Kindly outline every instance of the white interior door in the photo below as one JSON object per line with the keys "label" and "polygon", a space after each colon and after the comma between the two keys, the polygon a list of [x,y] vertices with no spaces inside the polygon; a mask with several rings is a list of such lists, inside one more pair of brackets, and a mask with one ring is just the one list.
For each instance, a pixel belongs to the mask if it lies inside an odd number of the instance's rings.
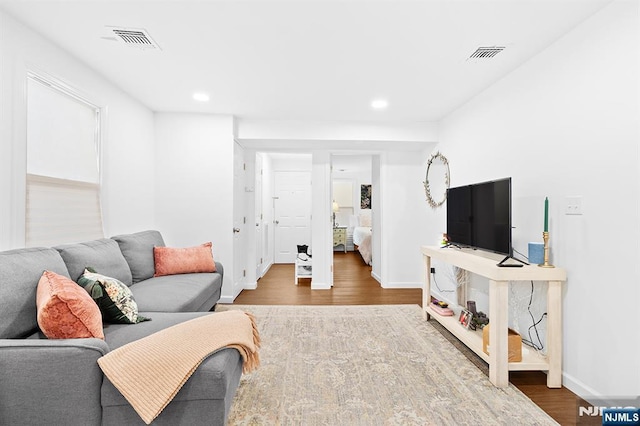
{"label": "white interior door", "polygon": [[297,245],[303,244],[311,246],[311,173],[304,171],[277,171],[274,176],[274,191],[275,195],[274,204],[275,248],[275,263],[294,263],[297,252]]}

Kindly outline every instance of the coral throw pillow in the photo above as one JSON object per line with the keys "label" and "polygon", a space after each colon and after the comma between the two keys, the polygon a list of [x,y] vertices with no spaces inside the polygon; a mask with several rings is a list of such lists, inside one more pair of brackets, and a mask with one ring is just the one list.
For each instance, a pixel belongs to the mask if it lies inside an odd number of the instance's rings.
{"label": "coral throw pillow", "polygon": [[45,271],[39,281],[36,294],[37,316],[38,325],[47,338],[54,339],[83,338],[97,338],[104,339],[101,313],[97,305],[92,299],[87,292],[70,279],[50,271]]}
{"label": "coral throw pillow", "polygon": [[96,273],[92,268],[86,268],[83,274],[78,280],[78,284],[83,287],[99,307],[105,322],[114,323],[133,324],[150,320],[149,318],[139,315],[137,304],[130,289],[123,283],[119,280]]}
{"label": "coral throw pillow", "polygon": [[212,243],[208,242],[199,246],[186,248],[154,247],[155,277],[159,276],[190,273],[216,272],[216,268],[212,253]]}

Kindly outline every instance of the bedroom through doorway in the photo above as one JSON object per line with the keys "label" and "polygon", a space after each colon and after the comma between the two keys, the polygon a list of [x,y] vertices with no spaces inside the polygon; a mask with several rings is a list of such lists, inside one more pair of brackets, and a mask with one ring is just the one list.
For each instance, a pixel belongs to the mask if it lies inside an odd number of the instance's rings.
{"label": "bedroom through doorway", "polygon": [[361,263],[371,268],[373,263],[373,250],[372,237],[374,216],[372,206],[372,166],[373,156],[360,154],[333,154],[331,158],[332,184],[333,240],[334,274],[339,273],[340,264],[339,257],[356,254]]}

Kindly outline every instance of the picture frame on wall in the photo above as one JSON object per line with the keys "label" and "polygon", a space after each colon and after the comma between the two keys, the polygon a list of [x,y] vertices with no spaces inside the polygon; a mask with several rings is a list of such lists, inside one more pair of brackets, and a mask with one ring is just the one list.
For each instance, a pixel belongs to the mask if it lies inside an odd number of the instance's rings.
{"label": "picture frame on wall", "polygon": [[361,203],[360,208],[363,209],[371,209],[371,184],[362,184],[361,187]]}

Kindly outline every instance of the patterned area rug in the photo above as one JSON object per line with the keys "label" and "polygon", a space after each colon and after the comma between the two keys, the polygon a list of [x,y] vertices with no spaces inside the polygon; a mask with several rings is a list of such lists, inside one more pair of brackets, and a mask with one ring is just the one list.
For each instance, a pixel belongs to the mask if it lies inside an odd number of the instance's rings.
{"label": "patterned area rug", "polygon": [[445,338],[431,323],[423,320],[420,307],[415,305],[343,306],[277,306],[219,305],[217,310],[241,309],[253,313],[256,317],[262,340],[261,365],[256,371],[242,377],[228,420],[229,425],[490,425],[550,425],[556,422],[512,385],[503,389],[495,388],[484,374]]}

